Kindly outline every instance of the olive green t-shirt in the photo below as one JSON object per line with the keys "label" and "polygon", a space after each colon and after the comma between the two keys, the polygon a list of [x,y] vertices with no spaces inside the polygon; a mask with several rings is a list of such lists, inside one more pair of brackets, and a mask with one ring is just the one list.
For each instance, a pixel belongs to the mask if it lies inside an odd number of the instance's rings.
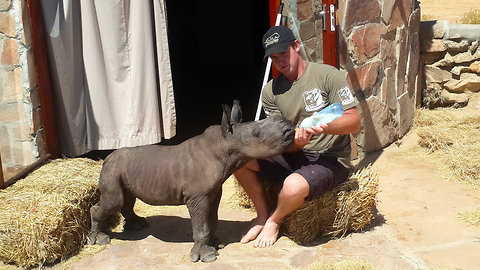
{"label": "olive green t-shirt", "polygon": [[[306,68],[298,80],[289,83],[282,73],[270,81],[264,88],[262,94],[262,101],[263,107],[267,116],[274,114],[280,114],[292,122],[296,127],[305,118],[312,115],[333,103],[340,103],[344,110],[357,106],[357,101],[352,94],[345,77],[339,70],[331,66],[323,64],[307,62]],[[336,135],[316,134],[304,148],[305,151],[315,152],[330,156],[336,156],[343,165],[349,167],[351,150],[349,135]]]}

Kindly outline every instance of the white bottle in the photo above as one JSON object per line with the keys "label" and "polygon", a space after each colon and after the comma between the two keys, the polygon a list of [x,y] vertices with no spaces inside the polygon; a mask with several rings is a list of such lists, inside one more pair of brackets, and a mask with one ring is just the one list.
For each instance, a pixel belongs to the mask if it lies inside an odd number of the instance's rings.
{"label": "white bottle", "polygon": [[314,126],[318,126],[321,124],[327,124],[343,115],[344,112],[340,103],[334,103],[309,117],[306,118],[301,122],[300,127],[306,128],[310,128]]}

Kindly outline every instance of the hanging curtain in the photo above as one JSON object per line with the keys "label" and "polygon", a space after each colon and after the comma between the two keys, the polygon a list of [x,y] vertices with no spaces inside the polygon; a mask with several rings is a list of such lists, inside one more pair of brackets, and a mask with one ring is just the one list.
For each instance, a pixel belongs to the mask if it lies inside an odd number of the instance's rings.
{"label": "hanging curtain", "polygon": [[138,1],[124,0],[41,0],[48,37],[50,63],[53,85],[56,120],[61,154],[69,156],[76,156],[92,150],[102,150],[157,143],[163,139],[175,136],[175,108],[168,45],[165,4],[163,0]]}

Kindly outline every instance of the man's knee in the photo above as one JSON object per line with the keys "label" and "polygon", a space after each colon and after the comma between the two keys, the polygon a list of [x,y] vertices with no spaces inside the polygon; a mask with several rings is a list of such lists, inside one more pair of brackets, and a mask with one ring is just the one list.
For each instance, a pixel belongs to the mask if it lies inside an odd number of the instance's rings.
{"label": "man's knee", "polygon": [[245,165],[234,173],[236,175],[238,173],[242,173],[246,171],[247,172],[259,172],[260,168],[258,163],[257,160],[252,160]]}
{"label": "man's knee", "polygon": [[291,196],[299,196],[305,198],[309,195],[310,191],[310,186],[306,179],[301,175],[296,173],[293,173],[286,178],[283,184],[282,191],[283,191]]}

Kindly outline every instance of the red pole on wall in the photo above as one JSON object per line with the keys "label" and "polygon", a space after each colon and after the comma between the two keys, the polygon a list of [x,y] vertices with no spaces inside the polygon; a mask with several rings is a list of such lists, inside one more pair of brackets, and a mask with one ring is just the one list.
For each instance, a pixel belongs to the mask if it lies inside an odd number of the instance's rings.
{"label": "red pole on wall", "polygon": [[[276,25],[277,18],[281,0],[269,0],[270,21],[270,27],[272,27]],[[279,72],[273,65],[271,69],[272,74],[272,78],[278,76]]]}
{"label": "red pole on wall", "polygon": [[269,9],[270,27],[275,26],[276,19],[277,17],[278,11],[280,4],[280,0],[269,0]]}
{"label": "red pole on wall", "polygon": [[324,15],[324,26],[322,38],[323,38],[323,63],[334,66],[334,67],[338,67],[337,48],[337,23],[336,16],[337,4],[337,0],[322,0],[322,4]]}

